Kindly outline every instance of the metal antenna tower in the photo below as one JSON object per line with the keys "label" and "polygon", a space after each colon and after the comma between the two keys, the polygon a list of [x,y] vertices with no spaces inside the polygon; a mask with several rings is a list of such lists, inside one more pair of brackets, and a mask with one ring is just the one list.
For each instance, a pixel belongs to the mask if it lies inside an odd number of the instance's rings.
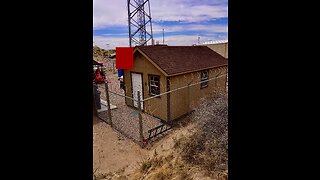
{"label": "metal antenna tower", "polygon": [[128,16],[129,38],[129,46],[131,47],[135,45],[142,46],[147,45],[147,44],[151,39],[151,44],[154,44],[153,39],[151,16],[150,4],[149,0],[127,0]]}

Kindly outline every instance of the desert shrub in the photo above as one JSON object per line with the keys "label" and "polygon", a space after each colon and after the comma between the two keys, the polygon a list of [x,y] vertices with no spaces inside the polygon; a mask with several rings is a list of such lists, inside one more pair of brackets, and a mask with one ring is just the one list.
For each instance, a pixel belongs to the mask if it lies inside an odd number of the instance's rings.
{"label": "desert shrub", "polygon": [[193,164],[198,165],[206,169],[209,173],[213,173],[227,171],[228,165],[228,103],[228,99],[226,95],[222,95],[213,99],[207,99],[198,107],[194,113],[193,118],[196,122],[196,127],[194,130],[193,134],[189,137],[181,148],[182,154],[182,158],[189,163]]}
{"label": "desert shrub", "polygon": [[183,135],[181,135],[177,137],[173,137],[174,145],[173,147],[176,148],[182,147],[186,141],[188,139]]}
{"label": "desert shrub", "polygon": [[143,173],[149,170],[152,164],[150,160],[148,160],[143,162],[142,161],[141,168],[141,172],[143,172]]}

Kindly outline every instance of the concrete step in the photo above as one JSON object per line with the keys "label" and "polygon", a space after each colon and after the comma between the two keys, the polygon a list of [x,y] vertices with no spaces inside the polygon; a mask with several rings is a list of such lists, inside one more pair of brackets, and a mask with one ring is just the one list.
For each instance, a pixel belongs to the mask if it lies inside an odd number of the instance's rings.
{"label": "concrete step", "polygon": [[[99,112],[107,111],[108,110],[108,106],[107,103],[108,105],[107,101],[106,101],[102,99],[100,99],[101,105],[101,109],[98,109],[98,113]],[[110,104],[110,109],[113,110],[111,109],[116,109],[117,107],[117,106]]]}

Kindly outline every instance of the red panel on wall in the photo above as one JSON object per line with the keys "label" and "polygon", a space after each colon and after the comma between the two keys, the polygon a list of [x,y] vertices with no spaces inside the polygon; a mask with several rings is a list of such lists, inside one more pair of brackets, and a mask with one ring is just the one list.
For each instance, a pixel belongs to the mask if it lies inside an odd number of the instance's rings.
{"label": "red panel on wall", "polygon": [[116,68],[119,69],[132,69],[133,67],[133,52],[134,48],[130,47],[116,47]]}

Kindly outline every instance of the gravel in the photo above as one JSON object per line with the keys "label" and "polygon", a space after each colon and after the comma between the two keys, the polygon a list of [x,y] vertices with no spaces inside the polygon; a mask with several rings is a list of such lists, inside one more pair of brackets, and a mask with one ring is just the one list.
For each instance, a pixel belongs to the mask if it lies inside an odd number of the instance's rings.
{"label": "gravel", "polygon": [[[131,139],[136,142],[140,142],[139,135],[139,122],[138,111],[130,107],[125,104],[125,98],[111,93],[109,93],[110,101],[111,104],[117,106],[117,108],[112,110],[111,111],[113,127],[114,128],[127,137]],[[148,130],[153,128],[161,124],[160,120],[144,113],[142,113],[143,127],[143,131],[145,139],[148,135]],[[107,77],[109,90],[120,94],[124,96],[124,90],[120,89],[120,85],[117,74],[113,74],[112,72],[107,72]],[[100,83],[98,88],[101,93],[101,99],[106,100],[105,85]],[[107,110],[103,112],[99,113],[100,119],[101,118],[108,122],[108,115]]]}

